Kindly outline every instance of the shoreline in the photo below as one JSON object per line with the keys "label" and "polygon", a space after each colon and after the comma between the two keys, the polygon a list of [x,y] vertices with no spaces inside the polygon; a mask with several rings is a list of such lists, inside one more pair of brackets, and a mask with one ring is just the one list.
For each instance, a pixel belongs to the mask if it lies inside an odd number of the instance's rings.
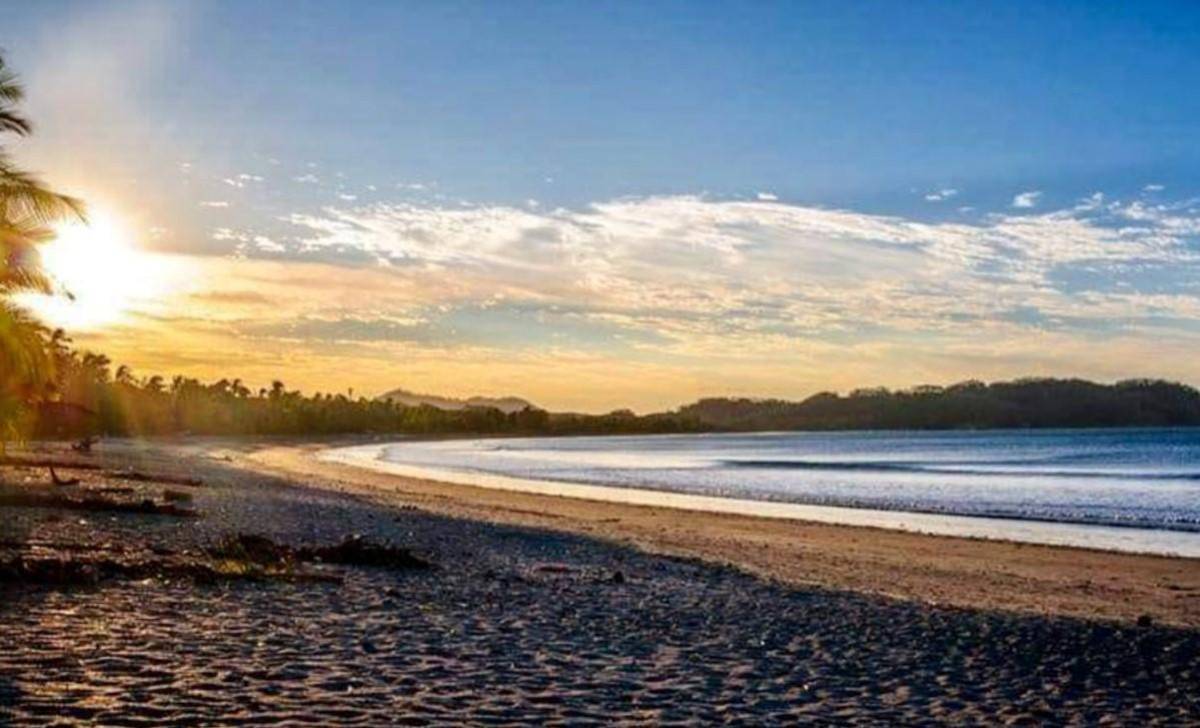
{"label": "shoreline", "polygon": [[909,532],[926,535],[956,537],[1025,544],[1079,548],[1106,552],[1200,559],[1200,531],[1145,528],[1145,526],[1028,519],[1011,516],[960,514],[918,510],[859,507],[706,495],[674,490],[555,480],[531,479],[482,471],[458,472],[392,462],[381,458],[386,443],[325,449],[315,455],[316,459],[403,477],[513,492],[579,499],[600,503],[613,503],[737,515],[767,519],[809,522]]}
{"label": "shoreline", "polygon": [[[0,507],[0,562],[17,566],[0,575],[0,723],[33,726],[61,716],[86,724],[285,722],[303,716],[326,725],[412,723],[716,724],[870,723],[877,724],[1195,723],[1198,706],[1180,686],[1195,683],[1200,628],[1159,609],[1132,623],[1015,613],[922,597],[817,580],[760,578],[751,572],[753,557],[796,553],[768,521],[463,488],[418,480],[371,480],[367,471],[333,468],[313,458],[326,441],[183,440],[109,442],[88,456],[67,452],[64,444],[6,470],[4,490],[16,494],[112,499],[100,510],[83,512],[66,503]],[[840,556],[840,575],[896,572],[883,586],[911,587],[910,575],[886,563],[869,566],[876,539],[901,536],[878,553],[926,563],[954,552],[954,540],[862,529],[791,525],[807,549],[791,565],[828,566]],[[116,506],[166,502],[169,488],[185,482],[193,517]],[[975,584],[952,562],[942,580],[963,602]],[[1037,561],[1063,551],[1079,562],[1079,550],[1026,548]],[[52,460],[73,486],[51,482],[45,469]],[[1172,564],[1172,560],[1136,559],[1125,564]],[[381,564],[369,544],[394,555]],[[328,553],[310,564],[303,554]],[[921,557],[915,544],[934,547]]]}
{"label": "shoreline", "polygon": [[1130,622],[1143,618],[1192,628],[1200,627],[1200,559],[1103,551],[1083,548],[935,535],[887,529],[603,501],[482,487],[395,474],[319,459],[321,450],[363,443],[342,440],[259,444],[251,448],[211,446],[204,450],[247,468],[323,488],[362,495],[392,507],[409,506],[451,517],[567,532],[633,546],[647,552],[695,559],[740,569],[762,578],[800,587],[841,590],[945,606]]}

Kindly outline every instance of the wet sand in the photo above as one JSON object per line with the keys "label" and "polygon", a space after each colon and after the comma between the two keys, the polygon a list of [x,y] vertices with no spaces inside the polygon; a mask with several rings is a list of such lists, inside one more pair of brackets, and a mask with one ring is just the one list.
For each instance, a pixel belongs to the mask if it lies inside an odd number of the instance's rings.
{"label": "wet sand", "polygon": [[[620,543],[615,531],[585,537],[567,510],[546,515],[528,503],[474,505],[485,518],[464,518],[471,499],[452,500],[434,484],[410,484],[429,492],[381,495],[355,474],[312,470],[309,448],[200,446],[107,446],[94,457],[108,465],[200,478],[204,485],[191,489],[195,518],[124,512],[79,514],[35,508],[0,508],[0,540],[90,551],[108,548],[200,549],[232,533],[253,533],[296,546],[335,542],[350,533],[404,545],[435,565],[435,569],[406,571],[336,566],[339,583],[235,582],[202,585],[175,579],[114,580],[71,587],[13,583],[0,587],[0,724],[236,725],[793,724],[1182,724],[1199,722],[1200,631],[1152,623],[1135,624],[954,607],[765,579],[697,559],[658,555]],[[112,485],[103,473],[66,471],[88,488]],[[148,497],[162,489],[153,482],[116,483]],[[310,474],[302,478],[265,473],[289,463]],[[668,525],[668,514],[647,514],[645,523]]]}
{"label": "wet sand", "polygon": [[316,455],[329,444],[287,444],[237,453],[238,462],[266,471],[303,478],[320,487],[367,495],[385,504],[407,504],[444,515],[585,534],[659,553],[699,558],[798,586],[818,586],[969,608],[1001,609],[1034,614],[1134,621],[1143,616],[1171,624],[1200,628],[1200,559],[1173,558],[928,535],[886,530],[670,509],[502,491],[399,476],[317,459]]}

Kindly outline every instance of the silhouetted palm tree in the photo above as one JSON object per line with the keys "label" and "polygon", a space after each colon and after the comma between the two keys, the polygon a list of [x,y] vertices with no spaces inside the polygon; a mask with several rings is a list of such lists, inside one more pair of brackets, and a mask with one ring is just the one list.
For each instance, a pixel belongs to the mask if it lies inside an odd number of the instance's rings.
{"label": "silhouetted palm tree", "polygon": [[[51,191],[35,176],[19,168],[12,160],[4,146],[0,144],[0,295],[30,289],[49,292],[52,286],[40,267],[36,247],[52,238],[51,224],[66,219],[84,220],[84,206],[78,199]],[[16,109],[25,92],[0,55],[0,132],[26,136],[32,131],[32,124]]]}
{"label": "silhouetted palm tree", "polygon": [[[11,302],[12,293],[29,290],[52,292],[53,286],[41,266],[37,246],[53,238],[52,224],[67,219],[84,220],[84,207],[78,199],[52,191],[33,175],[19,168],[12,160],[5,147],[0,144],[0,442],[15,436],[18,421],[28,405],[47,395],[53,379],[55,342],[51,333]],[[33,127],[17,108],[24,97],[24,90],[0,55],[0,134],[28,135]]]}

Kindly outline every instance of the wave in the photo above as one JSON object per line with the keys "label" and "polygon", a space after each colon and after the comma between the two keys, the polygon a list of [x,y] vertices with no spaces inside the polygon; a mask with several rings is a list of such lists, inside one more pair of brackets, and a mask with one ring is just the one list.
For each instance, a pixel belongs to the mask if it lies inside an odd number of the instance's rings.
{"label": "wave", "polygon": [[1200,472],[1068,470],[1037,468],[1021,468],[1013,463],[1006,463],[1002,466],[925,464],[890,461],[816,461],[761,459],[725,459],[718,462],[727,467],[827,471],[894,472],[924,474],[994,476],[1029,478],[1057,477],[1062,478],[1131,480],[1171,480],[1200,481]]}

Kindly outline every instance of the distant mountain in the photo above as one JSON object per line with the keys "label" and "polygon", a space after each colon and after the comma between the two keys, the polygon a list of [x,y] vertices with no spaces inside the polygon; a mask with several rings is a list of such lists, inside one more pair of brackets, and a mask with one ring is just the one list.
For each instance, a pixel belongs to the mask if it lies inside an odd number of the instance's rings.
{"label": "distant mountain", "polygon": [[708,429],[727,430],[961,429],[1071,427],[1200,426],[1200,392],[1188,385],[1149,379],[1128,380],[1109,385],[1074,379],[1029,378],[1006,382],[969,381],[947,387],[923,386],[897,392],[880,388],[855,390],[846,396],[825,392],[799,402],[774,399],[710,398],[679,408],[675,416]]}
{"label": "distant mountain", "polygon": [[445,411],[456,411],[469,408],[496,409],[506,413],[519,412],[527,408],[537,408],[532,403],[524,399],[512,396],[502,397],[490,397],[476,396],[465,399],[458,399],[434,395],[420,394],[401,389],[396,389],[380,395],[377,399],[389,401],[411,407],[426,405]]}

